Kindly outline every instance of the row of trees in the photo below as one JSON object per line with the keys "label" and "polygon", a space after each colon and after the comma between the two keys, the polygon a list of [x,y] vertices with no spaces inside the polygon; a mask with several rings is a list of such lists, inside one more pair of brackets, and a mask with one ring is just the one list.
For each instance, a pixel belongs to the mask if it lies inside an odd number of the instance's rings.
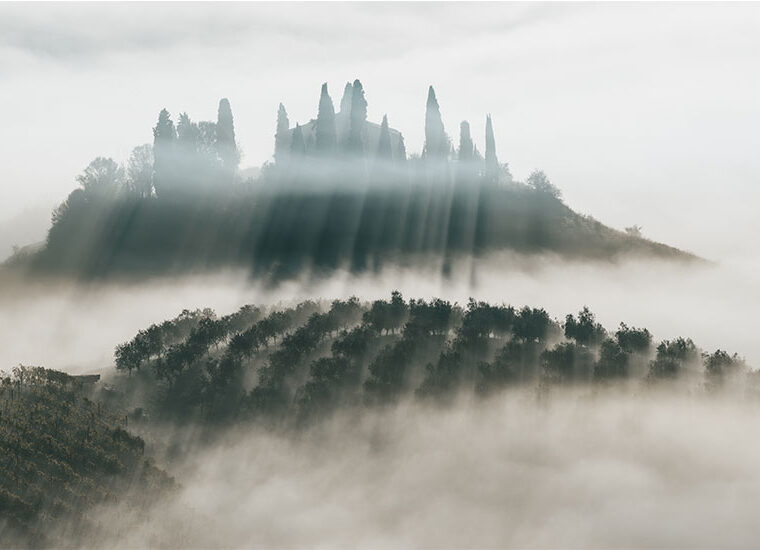
{"label": "row of trees", "polygon": [[[190,350],[184,361],[171,365],[172,349],[164,356],[147,360],[152,367],[127,381],[162,389],[165,412],[182,417],[198,415],[208,420],[251,416],[273,422],[287,420],[308,421],[317,414],[337,407],[390,402],[411,392],[420,398],[446,399],[465,389],[485,395],[509,385],[537,383],[543,388],[555,384],[584,383],[634,379],[651,381],[683,379],[684,373],[702,377],[713,390],[729,377],[748,371],[742,359],[720,350],[705,355],[688,339],[680,338],[653,345],[650,331],[621,324],[614,333],[607,333],[587,308],[561,322],[551,319],[545,310],[527,307],[521,309],[471,300],[464,308],[443,300],[406,300],[395,291],[389,301],[381,300],[366,304],[353,299],[334,301],[326,312],[310,301],[291,309],[274,310],[245,329],[225,337],[226,347],[216,351],[191,344],[202,331],[197,328],[185,341],[172,348]],[[156,380],[167,385],[155,386]]]}
{"label": "row of trees", "polygon": [[[235,183],[241,156],[236,141],[233,117],[229,101],[223,98],[219,103],[217,121],[193,122],[187,113],[181,113],[175,123],[167,109],[162,109],[153,132],[153,143],[138,146],[132,152],[125,167],[109,158],[97,157],[77,179],[83,196],[72,200],[113,198],[120,194],[141,198],[209,192],[221,193]],[[361,82],[357,79],[345,87],[340,110],[336,113],[326,83],[322,85],[316,119],[292,128],[283,104],[278,107],[274,157],[279,166],[308,158],[334,161],[340,158],[365,158],[382,162],[405,161],[407,157],[402,134],[389,126],[387,115],[383,116],[382,123],[378,125],[367,121],[367,103]],[[461,163],[479,165],[478,172],[486,181],[494,182],[508,172],[497,160],[493,127],[490,115],[486,117],[485,158],[481,156],[471,137],[469,122],[461,122],[459,147],[455,149],[444,127],[434,88],[430,86],[426,105],[425,136],[422,158],[431,161],[457,160]]]}
{"label": "row of trees", "polygon": [[[278,107],[274,158],[277,163],[293,162],[307,157],[314,159],[363,158],[373,161],[387,162],[392,161],[402,162],[408,159],[402,134],[389,127],[387,113],[379,126],[367,121],[367,103],[362,83],[357,79],[352,83],[346,83],[339,110],[336,114],[326,83],[322,85],[319,102],[317,117],[304,125],[298,124],[291,128],[286,109],[281,103]],[[482,165],[479,172],[487,181],[496,182],[503,170],[498,161],[491,115],[486,116],[485,159],[481,155],[471,137],[469,122],[463,121],[460,126],[459,146],[455,149],[444,127],[439,105],[434,88],[429,86],[425,115],[425,140],[421,158],[430,161],[438,162],[454,159],[461,163]]]}

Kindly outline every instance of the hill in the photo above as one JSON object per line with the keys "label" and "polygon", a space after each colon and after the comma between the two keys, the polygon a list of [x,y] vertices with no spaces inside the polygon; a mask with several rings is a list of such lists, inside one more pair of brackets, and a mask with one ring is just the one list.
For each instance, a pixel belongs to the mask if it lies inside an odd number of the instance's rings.
{"label": "hill", "polygon": [[147,504],[173,485],[173,481],[144,456],[145,442],[125,430],[125,417],[114,413],[101,404],[87,399],[89,380],[37,367],[16,367],[12,374],[0,373],[0,527],[0,538],[4,547],[52,547],[71,546],[84,537],[96,541],[100,527],[89,515],[98,504],[122,502],[138,507]]}
{"label": "hill", "polygon": [[482,258],[495,251],[510,250],[526,254],[550,254],[572,259],[613,261],[634,255],[676,260],[696,260],[691,254],[604,226],[591,218],[577,214],[562,202],[560,191],[538,170],[521,183],[513,178],[506,163],[498,162],[492,120],[486,120],[485,157],[477,151],[467,121],[461,123],[459,146],[456,150],[443,126],[435,91],[429,88],[425,120],[425,145],[421,155],[407,157],[401,133],[389,127],[386,116],[380,125],[368,122],[363,88],[358,80],[346,85],[340,111],[335,112],[325,84],[322,88],[317,118],[292,128],[283,105],[279,106],[274,161],[257,172],[239,170],[240,153],[236,143],[231,107],[226,99],[220,100],[218,121],[193,122],[184,112],[175,125],[167,110],[160,111],[152,143],[136,147],[125,168],[111,159],[97,157],[77,179],[79,185],[55,211],[44,249],[30,255],[27,250],[6,262],[37,273],[89,278],[140,276],[235,268],[278,279],[309,271],[380,269],[386,263],[438,265],[446,274],[460,258]]}

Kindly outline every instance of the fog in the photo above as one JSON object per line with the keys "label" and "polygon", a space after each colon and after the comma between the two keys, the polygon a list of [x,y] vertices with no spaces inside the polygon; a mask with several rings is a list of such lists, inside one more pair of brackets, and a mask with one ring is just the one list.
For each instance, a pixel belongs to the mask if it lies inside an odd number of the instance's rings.
{"label": "fog", "polygon": [[[374,271],[309,269],[314,253],[285,281],[227,267],[211,271],[192,251],[231,249],[253,254],[253,247],[226,242],[220,224],[203,235],[206,211],[199,207],[195,219],[175,210],[198,234],[179,235],[172,251],[198,262],[183,264],[161,250],[142,259],[128,243],[124,262],[102,277],[32,276],[14,268],[0,272],[0,371],[19,364],[38,365],[75,374],[114,374],[114,348],[149,326],[188,310],[211,307],[221,316],[248,304],[272,306],[356,296],[363,301],[385,298],[398,289],[406,299],[439,297],[464,306],[469,299],[546,309],[558,322],[587,305],[605,328],[614,332],[620,322],[650,330],[655,342],[689,336],[705,353],[721,349],[745,358],[752,372],[760,367],[758,317],[760,136],[759,6],[699,4],[287,4],[143,4],[0,7],[0,98],[3,200],[0,206],[0,261],[15,248],[45,239],[52,204],[59,204],[76,184],[74,178],[98,155],[125,162],[133,146],[150,142],[158,111],[189,112],[195,121],[214,120],[219,99],[228,97],[235,113],[236,144],[244,154],[238,173],[252,195],[301,193],[300,201],[321,208],[309,195],[373,186],[382,167],[389,181],[430,165],[416,157],[424,145],[425,91],[434,84],[446,133],[456,142],[460,120],[471,120],[473,141],[483,151],[485,113],[492,113],[498,156],[518,183],[535,169],[545,170],[569,207],[615,228],[642,224],[644,237],[691,252],[705,262],[616,256],[608,261],[498,251],[456,260],[449,271],[444,254],[399,255]],[[586,548],[591,547],[755,547],[760,537],[755,511],[760,500],[758,397],[751,383],[713,395],[707,392],[701,372],[686,389],[634,380],[619,386],[523,386],[480,398],[465,392],[446,406],[408,397],[398,404],[343,410],[303,430],[287,430],[231,421],[208,438],[208,426],[145,420],[127,426],[147,441],[147,454],[180,485],[152,508],[136,510],[108,504],[92,512],[105,530],[105,538],[66,541],[99,547],[241,548],[436,547]],[[315,118],[320,84],[328,82],[335,101],[344,83],[357,77],[367,91],[367,120],[379,121],[387,112],[396,149],[401,131],[412,162],[403,166],[357,160],[353,178],[332,178],[354,158],[335,165],[310,155],[271,166],[278,103],[286,104],[291,126]],[[273,266],[288,253],[290,228],[297,248],[316,239],[307,223],[267,209],[245,212],[252,225],[235,225],[250,237],[255,223],[270,223]],[[91,249],[75,240],[88,260],[115,259],[117,249]],[[143,204],[173,204],[148,188]],[[232,192],[218,204],[246,203]],[[113,234],[91,230],[93,242]],[[79,269],[79,256],[60,253]],[[274,173],[282,185],[265,186]],[[219,207],[217,222],[232,212]],[[146,229],[144,243],[158,234]]]}
{"label": "fog", "polygon": [[462,265],[449,277],[440,276],[440,265],[390,268],[379,273],[359,276],[340,271],[327,278],[306,273],[300,278],[274,287],[251,280],[242,273],[229,272],[213,275],[167,278],[128,284],[107,283],[88,285],[65,283],[51,286],[42,282],[22,286],[8,285],[0,297],[0,361],[3,365],[34,364],[80,373],[112,368],[114,347],[152,323],[172,318],[184,309],[211,307],[220,315],[234,311],[243,304],[268,305],[314,299],[346,298],[355,295],[363,300],[387,298],[392,290],[398,289],[408,298],[441,297],[465,305],[469,297],[496,303],[542,307],[558,320],[587,304],[606,328],[615,329],[620,322],[648,328],[658,341],[679,336],[690,337],[705,350],[725,349],[745,357],[751,366],[760,366],[760,343],[753,333],[757,312],[756,263],[751,261],[701,265],[639,260],[614,262],[569,262],[546,256],[522,256],[504,253],[473,265]]}
{"label": "fog", "polygon": [[101,513],[107,522],[118,512],[119,535],[107,543],[123,547],[374,547],[385,548],[458,547],[569,548],[608,547],[651,548],[676,547],[751,547],[760,535],[752,504],[760,498],[757,445],[750,444],[760,436],[757,402],[662,392],[635,393],[610,389],[601,392],[557,390],[541,401],[532,390],[511,391],[481,403],[464,398],[453,408],[429,408],[407,402],[391,409],[356,414],[349,412],[296,437],[244,429],[226,434],[212,449],[189,451],[176,471],[185,486],[171,499],[133,523],[134,515],[108,508]]}

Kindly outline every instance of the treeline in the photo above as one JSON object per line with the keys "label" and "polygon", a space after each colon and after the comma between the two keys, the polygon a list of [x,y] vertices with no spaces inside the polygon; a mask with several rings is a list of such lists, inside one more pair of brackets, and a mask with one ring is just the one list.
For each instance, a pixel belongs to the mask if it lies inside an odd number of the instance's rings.
{"label": "treeline", "polygon": [[23,263],[41,271],[89,277],[156,274],[235,267],[280,278],[311,269],[326,271],[342,268],[361,271],[412,257],[434,258],[445,272],[458,257],[479,256],[500,248],[527,253],[550,252],[569,257],[608,259],[631,254],[656,255],[671,258],[690,257],[671,248],[607,228],[593,219],[577,215],[561,201],[559,191],[540,170],[533,173],[522,183],[513,179],[506,165],[498,161],[492,120],[486,119],[485,156],[475,146],[468,122],[462,122],[457,148],[443,126],[438,100],[431,86],[426,105],[424,151],[408,157],[401,133],[390,127],[386,116],[380,125],[367,121],[365,92],[359,80],[346,86],[340,108],[336,113],[326,85],[322,87],[316,119],[292,127],[281,104],[276,127],[274,162],[265,164],[255,178],[239,171],[239,154],[230,102],[221,100],[216,122],[194,122],[183,112],[175,124],[167,110],[162,110],[153,132],[153,143],[135,148],[125,168],[111,159],[96,158],[77,179],[79,187],[55,210],[45,249]]}
{"label": "treeline", "polygon": [[136,507],[143,506],[173,487],[173,481],[146,458],[144,440],[127,432],[125,416],[116,415],[101,404],[87,398],[86,379],[38,367],[18,366],[10,373],[0,372],[0,540],[3,547],[59,547],[76,545],[82,536],[95,542],[102,527],[89,515],[96,505],[119,501]]}
{"label": "treeline", "polygon": [[[119,361],[123,348],[133,346],[141,335],[117,348],[117,367],[130,373],[118,382],[126,396],[153,392],[156,415],[175,420],[201,420],[205,422],[254,419],[267,423],[304,423],[338,408],[387,404],[410,395],[422,399],[447,400],[466,390],[483,396],[505,388],[532,385],[545,391],[556,385],[642,381],[650,385],[666,381],[718,391],[728,380],[746,383],[749,371],[742,358],[719,350],[706,355],[690,339],[680,338],[654,343],[650,331],[621,324],[614,333],[606,331],[587,308],[558,322],[541,309],[495,305],[472,300],[464,307],[442,300],[408,300],[395,291],[390,300],[362,303],[355,299],[337,300],[323,310],[315,302],[305,302],[294,307],[272,310],[245,328],[226,331],[222,338],[208,338],[204,346],[189,345],[201,332],[196,328],[183,342],[173,344],[127,365]],[[176,349],[184,349],[183,361],[173,362],[169,359]]]}

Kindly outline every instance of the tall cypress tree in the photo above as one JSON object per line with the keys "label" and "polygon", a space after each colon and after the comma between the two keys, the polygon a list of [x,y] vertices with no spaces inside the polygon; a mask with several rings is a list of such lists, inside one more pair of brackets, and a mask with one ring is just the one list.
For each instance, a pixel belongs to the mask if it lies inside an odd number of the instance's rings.
{"label": "tall cypress tree", "polygon": [[363,137],[367,116],[367,104],[361,82],[357,78],[353,84],[351,95],[351,104],[349,134],[347,144],[347,151],[360,156],[363,152]]}
{"label": "tall cypress tree", "polygon": [[178,120],[176,128],[177,138],[176,148],[177,164],[177,177],[182,187],[186,189],[196,186],[203,178],[203,168],[199,162],[199,151],[200,131],[197,124],[191,121],[190,117],[185,113],[181,113]]}
{"label": "tall cypress tree", "polygon": [[153,178],[155,191],[158,196],[165,195],[171,192],[175,184],[176,162],[175,155],[176,135],[175,128],[169,113],[166,109],[161,109],[156,127],[153,128],[154,142],[153,149],[154,153]]}
{"label": "tall cypress tree", "polygon": [[302,130],[299,124],[297,124],[293,132],[291,147],[290,152],[293,157],[303,156],[306,150],[305,143]]}
{"label": "tall cypress tree", "polygon": [[351,82],[346,82],[340,105],[340,113],[345,114],[350,114],[351,108],[352,94],[353,88]]}
{"label": "tall cypress tree", "polygon": [[448,156],[449,148],[449,141],[444,129],[439,107],[433,86],[429,86],[429,90],[426,107],[425,126],[425,142],[423,154],[426,158],[431,158],[443,159]]}
{"label": "tall cypress tree", "polygon": [[316,124],[316,140],[315,147],[318,155],[331,155],[335,150],[337,141],[336,132],[335,113],[332,100],[328,93],[327,84],[323,83],[321,91],[318,113]]}
{"label": "tall cypress tree", "polygon": [[496,154],[495,141],[492,123],[491,116],[487,114],[486,125],[486,140],[485,163],[485,169],[486,179],[490,182],[497,182],[499,174],[499,166]]}
{"label": "tall cypress tree", "polygon": [[216,141],[217,153],[221,162],[222,168],[227,178],[231,181],[238,168],[240,159],[240,155],[236,145],[233,118],[229,101],[224,97],[219,103],[216,131]]}
{"label": "tall cypress tree", "polygon": [[378,159],[388,161],[392,160],[392,152],[390,135],[387,117],[387,115],[384,115],[381,124],[377,155]]}
{"label": "tall cypress tree", "polygon": [[471,137],[469,121],[462,121],[460,125],[460,140],[458,154],[458,160],[461,162],[467,162],[473,160],[473,143]]}
{"label": "tall cypress tree", "polygon": [[282,161],[286,157],[291,145],[291,139],[289,126],[289,122],[286,110],[282,103],[280,103],[278,108],[276,132],[275,137],[275,150],[274,155],[276,163]]}

